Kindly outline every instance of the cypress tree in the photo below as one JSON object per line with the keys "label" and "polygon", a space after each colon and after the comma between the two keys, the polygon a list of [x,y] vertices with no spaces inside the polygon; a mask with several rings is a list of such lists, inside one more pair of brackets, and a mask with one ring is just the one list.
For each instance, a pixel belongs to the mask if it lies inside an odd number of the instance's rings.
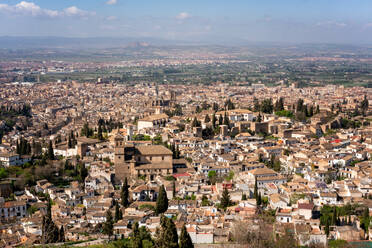
{"label": "cypress tree", "polygon": [[168,208],[168,200],[167,195],[165,190],[164,185],[161,185],[159,189],[159,194],[157,198],[156,205],[156,213],[159,214],[166,212]]}
{"label": "cypress tree", "polygon": [[223,122],[223,124],[228,126],[229,128],[230,122],[229,124],[229,119],[226,112],[225,111]]}
{"label": "cypress tree", "polygon": [[180,157],[180,152],[179,147],[177,144],[176,147],[175,153],[176,159],[179,159]]}
{"label": "cypress tree", "polygon": [[219,118],[218,122],[219,120],[219,125],[222,125],[223,123],[223,119],[222,114],[220,114]]}
{"label": "cypress tree", "polygon": [[20,155],[21,155],[20,145],[18,140],[17,139],[16,149],[16,153]]}
{"label": "cypress tree", "polygon": [[212,119],[212,127],[215,128],[216,128],[216,118],[215,114],[213,114]]}
{"label": "cypress tree", "polygon": [[257,178],[255,178],[254,194],[254,196],[257,200],[258,195],[258,191]]}
{"label": "cypress tree", "polygon": [[171,144],[171,148],[172,154],[173,159],[176,159],[176,148],[174,144]]}
{"label": "cypress tree", "polygon": [[72,141],[70,137],[68,139],[68,148],[72,148]]}
{"label": "cypress tree", "polygon": [[367,233],[368,233],[370,222],[369,210],[370,209],[366,208],[365,209],[362,216],[361,223],[361,228]]}
{"label": "cypress tree", "polygon": [[121,196],[121,202],[122,206],[126,208],[127,207],[129,206],[129,188],[127,178],[125,178],[124,183],[122,187]]}
{"label": "cypress tree", "polygon": [[117,222],[122,219],[122,213],[120,209],[119,205],[116,201],[115,203],[115,222]]}
{"label": "cypress tree", "polygon": [[225,188],[222,194],[221,202],[221,206],[225,211],[227,207],[230,206],[231,202],[230,198],[229,193],[226,187]]}
{"label": "cypress tree", "polygon": [[256,200],[256,204],[257,206],[261,206],[262,202],[261,192],[260,194],[259,192],[257,199]]}
{"label": "cypress tree", "polygon": [[198,121],[197,117],[194,117],[192,124],[192,127],[200,127],[201,126],[199,121]]}
{"label": "cypress tree", "polygon": [[65,237],[64,228],[62,225],[59,231],[59,242],[65,242]]}
{"label": "cypress tree", "polygon": [[103,229],[103,233],[109,236],[109,241],[110,239],[110,238],[113,234],[113,222],[114,224],[112,214],[110,210],[107,210],[106,215],[106,221],[105,221]]}
{"label": "cypress tree", "polygon": [[212,106],[212,107],[215,112],[219,110],[219,108],[218,104],[214,102]]}
{"label": "cypress tree", "polygon": [[48,157],[50,160],[54,160],[54,152],[53,147],[51,139],[49,142],[48,153]]}
{"label": "cypress tree", "polygon": [[243,201],[248,199],[247,198],[246,194],[243,193],[242,196],[241,200]]}
{"label": "cypress tree", "polygon": [[102,130],[102,126],[100,124],[98,127],[98,134],[97,135],[99,140],[103,140]]}
{"label": "cypress tree", "polygon": [[329,234],[329,221],[328,217],[326,222],[325,229],[325,233],[327,236],[328,238]]}
{"label": "cypress tree", "polygon": [[178,248],[178,236],[176,227],[172,219],[167,218],[166,224],[166,228],[164,232],[164,239],[166,245],[167,243],[167,247],[172,248]]}
{"label": "cypress tree", "polygon": [[205,123],[209,123],[210,122],[210,118],[208,114],[205,116],[205,120],[204,121]]}
{"label": "cypress tree", "polygon": [[337,210],[335,206],[333,208],[332,225],[336,225],[337,223]]}
{"label": "cypress tree", "polygon": [[179,248],[193,248],[194,246],[193,244],[190,236],[186,229],[186,228],[185,224],[182,228],[180,236],[180,241]]}
{"label": "cypress tree", "polygon": [[176,184],[174,179],[172,182],[173,197],[174,199],[176,196]]}

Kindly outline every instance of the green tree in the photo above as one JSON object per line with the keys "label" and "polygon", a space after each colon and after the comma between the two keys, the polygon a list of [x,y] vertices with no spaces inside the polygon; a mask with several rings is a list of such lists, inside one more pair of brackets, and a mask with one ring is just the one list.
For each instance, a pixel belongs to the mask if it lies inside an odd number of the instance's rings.
{"label": "green tree", "polygon": [[211,184],[214,185],[216,183],[217,179],[217,175],[216,171],[212,170],[208,172],[208,177]]}
{"label": "green tree", "polygon": [[161,214],[167,211],[168,207],[168,200],[164,185],[161,185],[159,189],[159,192],[156,203],[156,212],[157,214]]}
{"label": "green tree", "polygon": [[264,100],[263,101],[261,104],[261,111],[264,113],[270,114],[272,113],[274,109],[273,105],[272,100],[271,98],[268,98]]}
{"label": "green tree", "polygon": [[129,187],[128,182],[126,177],[124,180],[124,183],[122,187],[121,194],[121,202],[122,206],[126,208],[127,207],[129,206]]}
{"label": "green tree", "polygon": [[181,230],[180,237],[179,248],[193,248],[194,246],[192,242],[191,238],[188,232],[187,231],[186,226],[184,225]]}
{"label": "green tree", "polygon": [[122,219],[122,212],[118,203],[119,202],[115,202],[115,222],[117,222]]}
{"label": "green tree", "polygon": [[253,106],[254,112],[259,112],[261,108],[260,103],[257,98],[254,98],[254,108]]}
{"label": "green tree", "polygon": [[202,198],[202,206],[209,206],[210,204],[210,203],[206,195],[203,195]]}
{"label": "green tree", "polygon": [[176,227],[172,219],[167,218],[166,229],[165,228],[164,239],[166,244],[168,244],[168,247],[171,248],[178,248],[178,236]]}
{"label": "green tree", "polygon": [[222,207],[225,211],[227,207],[231,205],[231,202],[229,193],[226,187],[225,186],[223,193],[222,192],[221,203],[221,209]]}
{"label": "green tree", "polygon": [[360,225],[363,230],[367,233],[368,233],[370,222],[369,209],[366,207],[363,212],[363,214],[361,218],[361,225]]}
{"label": "green tree", "polygon": [[132,229],[133,229],[132,234],[132,241],[131,239],[132,244],[132,248],[141,248],[143,247],[142,242],[140,235],[139,225],[138,222],[135,222]]}
{"label": "green tree", "polygon": [[283,97],[279,97],[281,98],[277,101],[276,101],[274,109],[275,113],[276,112],[284,110],[284,99]]}
{"label": "green tree", "polygon": [[107,210],[106,215],[106,220],[103,227],[103,233],[107,235],[108,235],[110,241],[110,238],[113,234],[113,225],[114,223],[111,211],[109,210]]}

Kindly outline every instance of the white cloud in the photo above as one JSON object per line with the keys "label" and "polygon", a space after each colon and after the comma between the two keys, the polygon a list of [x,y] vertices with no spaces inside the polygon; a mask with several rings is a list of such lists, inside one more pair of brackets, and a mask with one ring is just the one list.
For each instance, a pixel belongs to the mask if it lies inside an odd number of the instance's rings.
{"label": "white cloud", "polygon": [[46,17],[53,18],[55,17],[72,16],[84,17],[96,14],[94,12],[90,12],[78,9],[76,6],[72,6],[61,11],[56,10],[44,9],[34,3],[25,1],[22,1],[16,5],[0,4],[0,12],[1,12],[13,15],[21,15],[37,17]]}
{"label": "white cloud", "polygon": [[332,27],[346,27],[347,25],[346,23],[333,21],[325,21],[323,22],[319,22],[315,25],[317,26]]}
{"label": "white cloud", "polygon": [[113,5],[117,4],[117,0],[109,0],[105,3],[109,5]]}
{"label": "white cloud", "polygon": [[64,9],[65,10],[61,13],[67,16],[74,16],[85,17],[95,15],[95,13],[93,12],[85,11],[80,9],[75,6],[71,6],[71,7]]}
{"label": "white cloud", "polygon": [[183,12],[179,13],[176,17],[176,19],[180,20],[184,20],[189,18],[192,16],[188,13],[186,12]]}

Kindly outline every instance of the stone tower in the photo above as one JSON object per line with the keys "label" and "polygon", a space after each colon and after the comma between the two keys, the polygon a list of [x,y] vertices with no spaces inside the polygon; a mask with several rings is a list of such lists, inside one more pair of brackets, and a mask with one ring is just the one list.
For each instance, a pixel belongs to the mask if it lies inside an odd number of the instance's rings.
{"label": "stone tower", "polygon": [[124,163],[125,159],[125,140],[123,136],[119,133],[115,136],[114,141],[114,151],[115,155],[114,160],[114,164],[117,165],[121,163]]}
{"label": "stone tower", "polygon": [[115,154],[114,158],[115,174],[115,183],[117,184],[121,184],[124,182],[124,178],[129,178],[130,176],[130,164],[126,163],[125,142],[125,138],[119,133],[115,136],[114,141],[114,150]]}

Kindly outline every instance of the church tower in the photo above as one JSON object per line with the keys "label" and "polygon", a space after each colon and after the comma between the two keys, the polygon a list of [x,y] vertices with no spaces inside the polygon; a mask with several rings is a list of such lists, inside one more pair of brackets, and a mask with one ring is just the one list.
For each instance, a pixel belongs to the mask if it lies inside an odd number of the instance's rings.
{"label": "church tower", "polygon": [[114,155],[115,176],[115,181],[117,184],[121,184],[124,182],[124,178],[128,178],[129,179],[131,175],[130,170],[130,163],[126,162],[126,151],[126,146],[125,137],[118,133],[114,138],[114,149],[115,157]]}
{"label": "church tower", "polygon": [[120,165],[118,164],[124,163],[125,159],[125,140],[123,136],[119,133],[115,136],[114,141],[114,154],[115,152],[114,163],[116,165]]}

